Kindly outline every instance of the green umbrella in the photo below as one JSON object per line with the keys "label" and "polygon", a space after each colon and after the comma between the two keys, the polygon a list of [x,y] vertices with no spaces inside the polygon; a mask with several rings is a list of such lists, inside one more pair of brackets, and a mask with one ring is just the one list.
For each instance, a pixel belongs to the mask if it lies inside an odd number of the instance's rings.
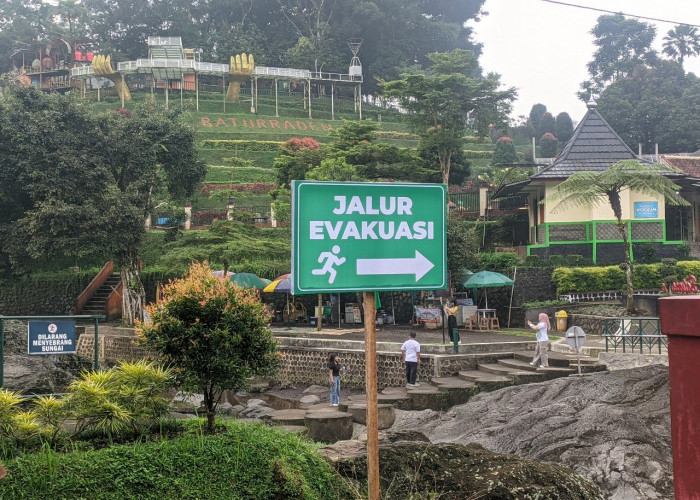
{"label": "green umbrella", "polygon": [[256,275],[252,273],[237,273],[230,277],[231,282],[235,284],[244,289],[254,288],[262,290],[267,286],[265,282],[260,278]]}
{"label": "green umbrella", "polygon": [[[500,273],[488,271],[483,271],[469,275],[462,285],[467,288],[489,288],[511,286],[514,284],[513,280]],[[488,297],[485,289],[486,305],[486,309],[488,309]]]}

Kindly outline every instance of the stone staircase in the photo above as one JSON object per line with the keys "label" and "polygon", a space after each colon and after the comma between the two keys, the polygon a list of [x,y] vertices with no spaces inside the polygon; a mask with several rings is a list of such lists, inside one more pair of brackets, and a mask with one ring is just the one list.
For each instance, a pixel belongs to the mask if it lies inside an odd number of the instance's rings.
{"label": "stone staircase", "polygon": [[91,295],[89,300],[83,308],[80,314],[89,315],[102,315],[106,313],[108,299],[113,290],[117,288],[121,282],[121,278],[119,274],[111,274],[97,291]]}
{"label": "stone staircase", "polygon": [[[472,396],[483,391],[492,391],[508,386],[539,382],[577,374],[579,369],[574,355],[550,352],[548,369],[539,369],[529,364],[532,358],[532,351],[514,352],[509,356],[501,357],[494,362],[479,363],[476,370],[461,371],[455,376],[433,378],[431,382],[413,387],[388,387],[378,393],[379,430],[390,428],[394,421],[394,410],[425,410],[444,411],[453,406],[466,403]],[[300,432],[317,441],[332,442],[352,438],[355,424],[366,425],[366,394],[349,395],[338,407],[331,407],[327,403],[303,404],[298,401],[271,401],[273,406],[281,409],[275,411],[270,420],[271,425],[280,425],[291,431]],[[605,365],[599,363],[596,358],[581,356],[581,374],[607,370]]]}

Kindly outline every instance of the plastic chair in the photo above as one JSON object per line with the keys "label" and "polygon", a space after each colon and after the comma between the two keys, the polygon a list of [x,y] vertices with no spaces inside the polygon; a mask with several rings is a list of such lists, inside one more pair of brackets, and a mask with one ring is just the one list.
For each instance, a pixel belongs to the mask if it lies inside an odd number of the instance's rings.
{"label": "plastic chair", "polygon": [[474,316],[468,317],[464,320],[464,325],[466,329],[471,329],[469,330],[477,329],[478,327],[478,318],[477,314],[472,315]]}

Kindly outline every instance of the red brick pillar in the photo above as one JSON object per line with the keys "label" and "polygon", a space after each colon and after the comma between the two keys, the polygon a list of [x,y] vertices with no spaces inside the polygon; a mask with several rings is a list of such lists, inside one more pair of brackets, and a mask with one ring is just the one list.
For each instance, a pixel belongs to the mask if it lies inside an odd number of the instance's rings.
{"label": "red brick pillar", "polygon": [[688,295],[662,298],[658,301],[662,334],[668,335],[669,376],[674,485],[676,499],[700,499],[700,432],[700,295]]}

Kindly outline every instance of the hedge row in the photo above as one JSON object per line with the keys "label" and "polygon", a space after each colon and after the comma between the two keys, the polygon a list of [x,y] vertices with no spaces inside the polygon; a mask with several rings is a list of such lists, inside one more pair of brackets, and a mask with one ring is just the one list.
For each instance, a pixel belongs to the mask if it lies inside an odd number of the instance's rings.
{"label": "hedge row", "polygon": [[252,161],[254,166],[262,168],[272,168],[274,159],[279,155],[280,151],[267,151],[263,152],[247,151],[233,151],[222,149],[199,149],[198,154],[198,159],[208,165],[225,165],[228,160],[233,155],[241,159],[246,159]]}
{"label": "hedge row", "polygon": [[420,140],[420,136],[416,134],[406,132],[402,132],[389,130],[379,130],[374,133],[377,138],[396,139],[402,139],[416,141]]}
{"label": "hedge row", "polygon": [[[580,292],[615,290],[623,290],[625,286],[625,271],[623,266],[608,266],[604,267],[589,267],[581,268],[559,267],[553,271],[552,278],[557,289],[557,293]],[[691,275],[700,276],[700,261],[684,261],[673,264],[658,263],[652,264],[639,264],[634,266],[634,288],[639,289],[660,289],[663,282],[668,280],[681,281]]]}
{"label": "hedge row", "polygon": [[276,174],[275,169],[258,167],[210,166],[208,170],[205,183],[234,183],[239,184],[262,183],[272,183],[276,182]]}
{"label": "hedge row", "polygon": [[312,499],[323,500],[356,498],[328,462],[314,449],[314,445],[295,435],[260,424],[217,423],[224,431],[219,435],[201,435],[201,420],[183,423],[187,433],[182,437],[151,442],[112,446],[94,451],[82,451],[78,448],[71,453],[57,453],[47,446],[46,451],[27,455],[5,462],[9,473],[0,486],[0,498],[73,499],[87,498],[98,500],[137,498],[144,500],[169,498],[244,499]]}
{"label": "hedge row", "polygon": [[37,315],[64,315],[69,313],[79,295],[87,286],[100,269],[93,269],[78,272],[66,271],[55,273],[42,273],[24,277],[14,280],[0,280],[0,289],[2,293],[0,297],[0,314],[10,316]]}
{"label": "hedge row", "polygon": [[488,151],[468,150],[464,150],[464,153],[467,159],[491,159],[493,155],[493,151]]}
{"label": "hedge row", "polygon": [[224,139],[207,139],[201,142],[202,148],[217,149],[221,149],[233,151],[253,151],[257,152],[264,151],[272,151],[279,152],[283,142],[276,141],[256,140]]}

